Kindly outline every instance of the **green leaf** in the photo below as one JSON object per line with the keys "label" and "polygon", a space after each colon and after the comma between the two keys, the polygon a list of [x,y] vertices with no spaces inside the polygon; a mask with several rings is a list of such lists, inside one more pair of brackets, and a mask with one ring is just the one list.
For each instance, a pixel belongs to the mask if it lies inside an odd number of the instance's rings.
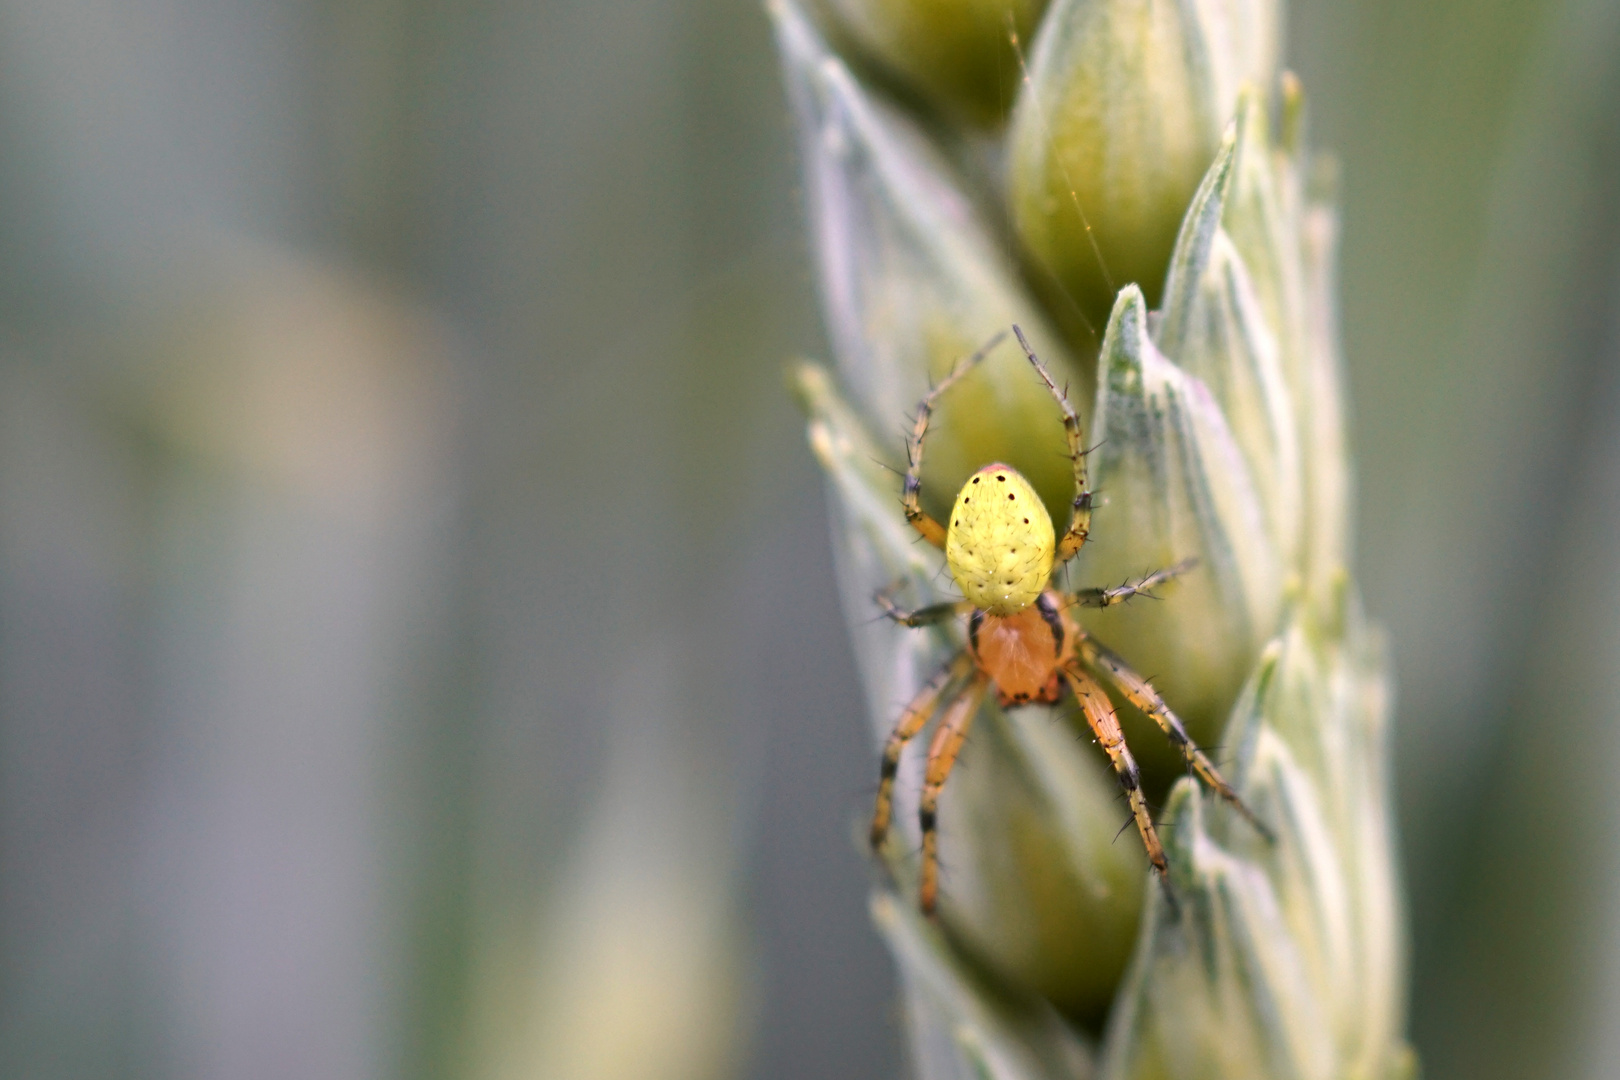
{"label": "green leaf", "polygon": [[912,1063],[919,1080],[1088,1080],[1094,1073],[1091,1049],[1039,998],[1012,993],[989,982],[955,956],[947,940],[902,899],[884,891],[876,893],[871,905],[874,922],[889,944],[899,966],[912,1032]]}
{"label": "green leaf", "polygon": [[1235,711],[1230,733],[1245,767],[1238,786],[1245,799],[1277,835],[1272,845],[1187,779],[1178,784],[1166,808],[1167,850],[1181,912],[1173,914],[1158,896],[1110,1025],[1103,1076],[1118,1080],[1154,1077],[1379,1078],[1399,1076],[1411,1059],[1400,1039],[1404,962],[1399,932],[1401,914],[1389,821],[1386,735],[1388,706],[1381,647],[1353,611],[1340,627],[1324,627],[1305,608],[1297,608],[1289,626],[1265,651]]}
{"label": "green leaf", "polygon": [[1022,40],[1032,33],[1047,0],[824,0],[861,47],[928,100],[961,121],[977,126],[992,126],[1003,119],[1011,107],[1020,78],[1018,57],[1008,35],[1015,32]]}
{"label": "green leaf", "polygon": [[1156,675],[1167,698],[1207,739],[1229,707],[1260,644],[1275,629],[1286,577],[1268,530],[1264,505],[1244,456],[1210,390],[1161,354],[1148,334],[1146,305],[1139,291],[1130,286],[1121,292],[1104,343],[1093,460],[1098,504],[1093,516],[1093,541],[1083,550],[1077,575],[1087,584],[1123,580],[1195,556],[1198,568],[1163,590],[1163,604],[1140,603],[1087,615],[1088,626],[1139,669]]}
{"label": "green leaf", "polygon": [[1214,160],[1204,175],[1182,220],[1166,277],[1163,305],[1155,337],[1160,345],[1169,355],[1178,355],[1187,335],[1216,234],[1223,214],[1237,143],[1236,123],[1228,126]]}
{"label": "green leaf", "polygon": [[875,590],[896,585],[908,586],[919,605],[935,602],[936,565],[899,511],[898,483],[892,471],[880,464],[878,450],[860,418],[838,394],[829,373],[816,365],[801,364],[792,372],[792,384],[807,415],[809,443],[829,480],[835,556],[842,601],[854,640],[855,654],[863,678],[875,743],[887,736],[896,712],[946,657],[953,643],[937,629],[902,634],[877,619],[878,610],[872,599]]}
{"label": "green leaf", "polygon": [[1174,0],[1055,0],[1035,41],[1029,80],[1016,108],[1009,140],[1009,205],[1021,240],[1057,286],[1095,320],[1108,310],[1118,288],[1134,283],[1156,305],[1183,215],[1214,155],[1243,80],[1271,81],[1276,51],[1276,4],[1268,2],[1178,2]]}
{"label": "green leaf", "polygon": [[1303,283],[1305,304],[1300,385],[1295,398],[1307,402],[1300,414],[1301,442],[1307,480],[1305,554],[1307,586],[1319,605],[1327,602],[1350,565],[1351,514],[1354,485],[1344,424],[1342,360],[1339,351],[1336,268],[1338,215],[1331,203],[1312,202],[1302,213]]}
{"label": "green leaf", "polygon": [[1264,119],[1242,108],[1190,208],[1172,260],[1165,305],[1154,335],[1157,345],[1185,371],[1209,387],[1233,431],[1265,509],[1266,525],[1279,556],[1286,567],[1297,568],[1303,528],[1303,470],[1292,394],[1285,375],[1280,346],[1244,262],[1221,222],[1227,208],[1226,195],[1238,175],[1236,146],[1246,143],[1245,128]]}

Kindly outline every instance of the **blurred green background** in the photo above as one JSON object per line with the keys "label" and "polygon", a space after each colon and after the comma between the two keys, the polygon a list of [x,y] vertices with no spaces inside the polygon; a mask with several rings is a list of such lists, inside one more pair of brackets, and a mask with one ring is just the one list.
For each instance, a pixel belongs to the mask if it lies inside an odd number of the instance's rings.
{"label": "blurred green background", "polygon": [[[822,353],[789,124],[764,16],[750,0],[304,0],[0,0],[0,1072],[9,1077],[879,1078],[901,1068],[892,973],[864,912],[867,870],[853,839],[875,775],[833,587],[821,489],[780,375],[790,356]],[[1359,567],[1370,610],[1390,629],[1399,679],[1397,780],[1412,913],[1413,1033],[1430,1077],[1596,1077],[1620,1074],[1620,54],[1620,7],[1604,0],[1307,1],[1291,8],[1288,56],[1311,94],[1315,139],[1343,162],[1343,320],[1359,472]]]}

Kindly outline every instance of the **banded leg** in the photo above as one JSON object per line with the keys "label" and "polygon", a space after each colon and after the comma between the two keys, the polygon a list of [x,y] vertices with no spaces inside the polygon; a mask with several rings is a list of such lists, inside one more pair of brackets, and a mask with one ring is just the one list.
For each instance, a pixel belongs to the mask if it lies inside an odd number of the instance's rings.
{"label": "banded leg", "polygon": [[1088,637],[1078,643],[1079,658],[1087,666],[1101,673],[1137,708],[1154,719],[1200,779],[1235,809],[1268,841],[1274,841],[1275,835],[1243,802],[1237,794],[1224,780],[1204,752],[1191,740],[1179,718],[1171,711],[1151,684],[1135,672],[1115,653]]}
{"label": "banded leg", "polygon": [[1127,796],[1133,818],[1146,848],[1148,858],[1159,878],[1173,907],[1175,902],[1169,886],[1167,861],[1140,786],[1139,769],[1127,746],[1114,707],[1101,687],[1085,672],[1072,665],[1060,669],[1073,692],[1097,740],[1108,754]]}
{"label": "banded leg", "polygon": [[935,710],[942,694],[951,683],[965,677],[973,667],[971,658],[964,649],[944,665],[914,697],[905,708],[885,744],[880,773],[880,783],[870,833],[870,843],[874,849],[881,848],[887,836],[891,819],[894,782],[904,745],[918,733]]}
{"label": "banded leg", "polygon": [[922,834],[922,858],[919,895],[921,909],[925,915],[932,915],[936,909],[938,884],[938,863],[937,806],[939,795],[953,767],[968,732],[990,685],[989,679],[981,673],[949,704],[930,744],[925,779],[919,804],[919,817]]}
{"label": "banded leg", "polygon": [[1085,543],[1088,536],[1092,505],[1092,495],[1087,486],[1087,473],[1082,432],[1079,419],[1066,397],[1066,392],[1058,387],[1027,341],[1021,329],[1015,325],[1013,330],[1026,355],[1061,407],[1073,470],[1076,492],[1072,505],[1071,519],[1067,529],[1058,542],[1055,555],[1055,565],[1061,565],[1071,559]]}
{"label": "banded leg", "polygon": [[896,623],[910,627],[922,627],[947,621],[952,618],[966,616],[973,610],[973,604],[968,601],[943,602],[912,610],[902,609],[893,602],[890,589],[883,589],[874,595],[874,601],[882,608],[884,615]]}
{"label": "banded leg", "polygon": [[1126,601],[1138,595],[1151,595],[1150,590],[1191,570],[1198,564],[1196,557],[1186,559],[1169,568],[1156,571],[1135,582],[1129,582],[1113,588],[1095,588],[1078,590],[1072,594],[1073,602],[1079,606],[1103,608]]}
{"label": "banded leg", "polygon": [[911,436],[907,441],[908,467],[903,486],[902,504],[906,519],[928,542],[941,549],[945,547],[946,529],[921,508],[919,494],[924,440],[935,402],[944,392],[988,355],[1005,337],[1005,330],[996,334],[973,354],[959,363],[943,381],[929,391],[919,404]]}

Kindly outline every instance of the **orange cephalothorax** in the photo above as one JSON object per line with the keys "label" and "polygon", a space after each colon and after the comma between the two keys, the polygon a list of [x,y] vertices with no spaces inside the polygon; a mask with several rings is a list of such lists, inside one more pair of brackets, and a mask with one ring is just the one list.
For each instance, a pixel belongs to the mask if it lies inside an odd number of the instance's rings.
{"label": "orange cephalothorax", "polygon": [[994,682],[1001,703],[1005,706],[1034,702],[1057,703],[1063,691],[1059,668],[1072,657],[1079,628],[1068,615],[1060,594],[1047,590],[1034,603],[1014,615],[1001,616],[975,611],[969,621],[969,647],[976,665]]}

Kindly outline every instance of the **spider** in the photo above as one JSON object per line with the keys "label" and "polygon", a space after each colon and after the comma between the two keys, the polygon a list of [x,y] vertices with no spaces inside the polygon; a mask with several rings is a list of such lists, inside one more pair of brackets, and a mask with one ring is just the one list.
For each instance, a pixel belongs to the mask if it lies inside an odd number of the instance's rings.
{"label": "spider", "polygon": [[920,905],[924,914],[934,914],[938,893],[937,802],[977,712],[992,687],[1003,707],[1059,702],[1066,685],[1116,771],[1151,864],[1173,906],[1166,859],[1140,785],[1139,772],[1110,699],[1098,681],[1109,684],[1161,727],[1194,773],[1270,840],[1273,834],[1237,796],[1148,681],[1133,671],[1119,656],[1088,635],[1072,615],[1076,607],[1107,607],[1141,595],[1193,568],[1192,558],[1122,586],[1065,592],[1054,587],[1053,571],[1073,558],[1087,540],[1092,506],[1079,418],[1017,326],[1012,327],[1020,346],[1062,409],[1075,485],[1071,519],[1061,539],[1034,488],[1013,468],[999,462],[982,467],[965,482],[954,503],[948,529],[923,510],[919,499],[924,440],[935,401],[1006,337],[1004,331],[963,362],[921,400],[907,445],[908,463],[901,500],[906,519],[926,541],[944,550],[948,569],[964,599],[907,611],[895,605],[886,589],[875,596],[884,613],[895,622],[913,628],[965,617],[968,639],[904,708],[885,745],[870,838],[874,851],[885,845],[891,820],[894,782],[903,748],[936,713],[941,717],[929,747],[919,810],[922,839]]}

